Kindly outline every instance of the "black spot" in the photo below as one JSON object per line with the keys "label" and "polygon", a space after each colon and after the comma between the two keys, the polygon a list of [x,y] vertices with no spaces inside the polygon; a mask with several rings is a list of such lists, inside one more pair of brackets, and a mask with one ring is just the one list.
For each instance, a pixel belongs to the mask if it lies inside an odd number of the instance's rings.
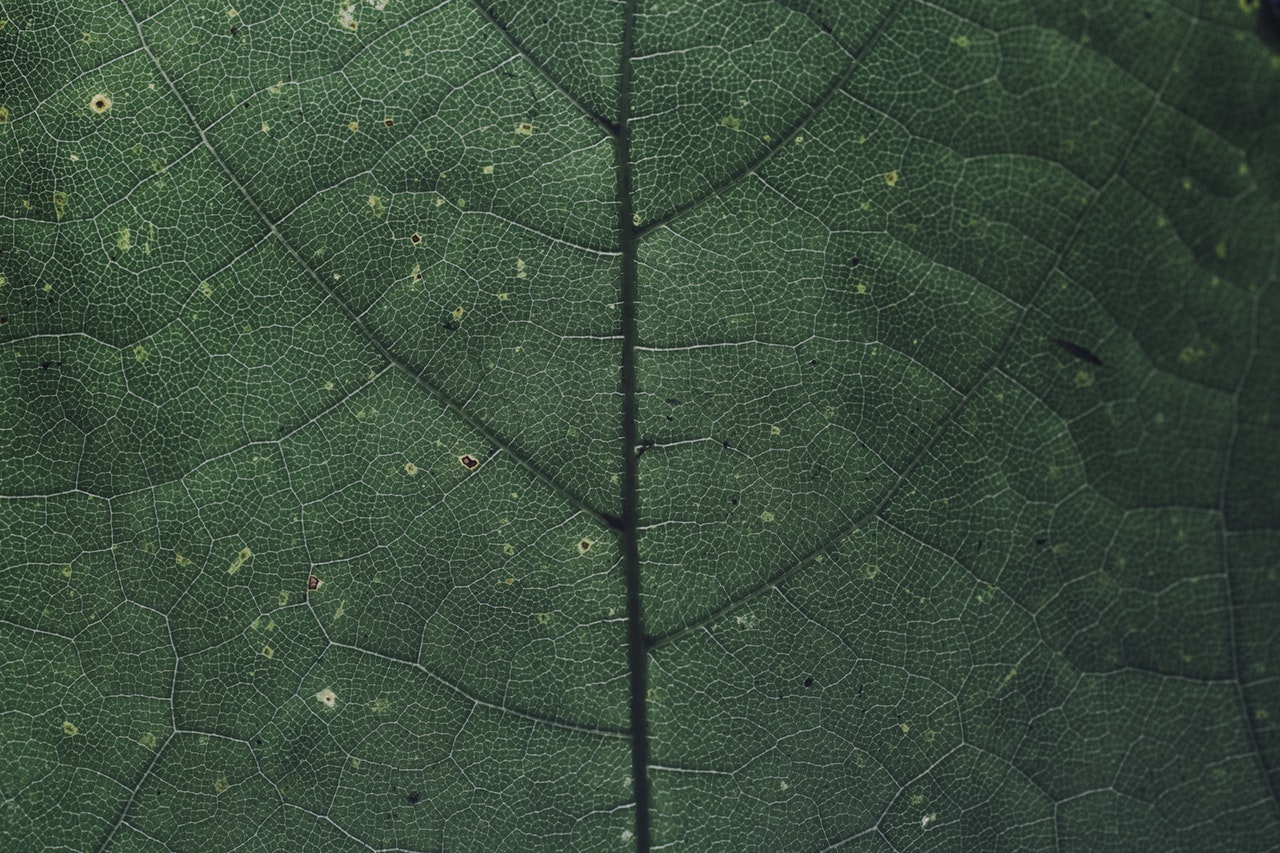
{"label": "black spot", "polygon": [[53,362],[49,361],[46,361],[41,363],[41,368],[46,371],[52,366]]}
{"label": "black spot", "polygon": [[739,504],[739,499],[735,498],[731,498],[730,502],[732,506],[738,506]]}
{"label": "black spot", "polygon": [[234,37],[238,34],[239,30],[239,26],[232,26],[230,32],[231,36]]}
{"label": "black spot", "polygon": [[812,687],[814,683],[814,679],[811,677],[807,677],[804,682],[805,688]]}
{"label": "black spot", "polygon": [[725,449],[730,449],[730,444],[727,440],[723,440],[725,441],[722,441],[722,447]]}
{"label": "black spot", "polygon": [[417,804],[420,800],[420,792],[416,790],[412,790],[406,797],[407,801],[411,804]]}
{"label": "black spot", "polygon": [[860,258],[854,257],[850,259],[850,267],[855,268],[859,266],[861,262]]}
{"label": "black spot", "polygon": [[455,332],[459,327],[459,323],[455,320],[451,319],[442,323],[442,328],[449,332]]}
{"label": "black spot", "polygon": [[1153,19],[1153,14],[1149,10],[1143,12],[1144,19],[1149,21]]}
{"label": "black spot", "polygon": [[816,359],[812,359],[808,362],[810,366],[814,366],[818,364],[818,360]]}
{"label": "black spot", "polygon": [[1043,546],[1047,543],[1047,539],[1042,537],[1037,537],[1034,541],[1037,546]]}
{"label": "black spot", "polygon": [[1103,363],[1100,357],[1087,348],[1061,338],[1053,338],[1053,342],[1073,356],[1080,359],[1100,367]]}

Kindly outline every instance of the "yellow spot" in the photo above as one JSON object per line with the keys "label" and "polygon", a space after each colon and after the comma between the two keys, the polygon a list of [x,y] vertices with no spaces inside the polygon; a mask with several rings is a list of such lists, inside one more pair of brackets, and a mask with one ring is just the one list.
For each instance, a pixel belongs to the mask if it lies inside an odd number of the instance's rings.
{"label": "yellow spot", "polygon": [[154,749],[157,744],[157,739],[153,733],[146,733],[139,738],[139,744],[148,749]]}
{"label": "yellow spot", "polygon": [[441,197],[437,197],[434,204],[437,207],[444,206],[445,200]]}
{"label": "yellow spot", "polygon": [[404,466],[405,472],[411,476],[415,476],[418,472],[418,468],[414,463],[410,462],[406,462]]}
{"label": "yellow spot", "polygon": [[146,347],[140,344],[135,346],[133,350],[135,358],[139,363],[143,363],[148,359],[149,353]]}
{"label": "yellow spot", "polygon": [[760,517],[763,522],[768,523],[775,521],[776,517],[771,511],[766,510],[762,512]]}
{"label": "yellow spot", "polygon": [[508,543],[503,545],[502,549],[504,553],[508,556],[513,556],[515,553],[515,547]]}
{"label": "yellow spot", "polygon": [[180,553],[175,552],[175,562],[177,566],[186,567],[192,565],[192,561]]}
{"label": "yellow spot", "polygon": [[632,220],[634,225],[639,226],[642,221],[640,214],[636,213],[633,213]]}
{"label": "yellow spot", "polygon": [[367,200],[367,204],[372,209],[374,213],[380,215],[385,212],[385,205],[379,196],[370,195]]}
{"label": "yellow spot", "polygon": [[451,311],[451,316],[456,320],[460,320],[464,313],[464,309],[460,306]]}
{"label": "yellow spot", "polygon": [[899,730],[904,734],[909,733],[910,729],[910,725],[904,722],[899,724]]}
{"label": "yellow spot", "polygon": [[1089,371],[1081,370],[1076,373],[1074,380],[1074,386],[1080,389],[1085,389],[1091,387],[1094,383],[1094,377]]}
{"label": "yellow spot", "polygon": [[270,125],[265,121],[261,123],[261,133],[268,133],[270,130]]}
{"label": "yellow spot", "polygon": [[219,777],[214,783],[214,789],[216,793],[220,795],[229,789],[229,783],[226,777]]}
{"label": "yellow spot", "polygon": [[122,226],[119,230],[117,240],[117,247],[123,251],[127,251],[132,248],[131,229],[126,226]]}
{"label": "yellow spot", "polygon": [[773,436],[780,436],[782,431],[779,426],[773,425],[770,429],[770,434]]}
{"label": "yellow spot", "polygon": [[207,282],[202,282],[199,287],[201,294],[206,297],[210,297],[212,294],[212,289],[211,285]]}
{"label": "yellow spot", "polygon": [[318,701],[327,706],[333,708],[336,704],[336,694],[330,688],[324,688],[316,693],[315,697]]}
{"label": "yellow spot", "polygon": [[237,10],[233,8],[228,8],[226,13],[228,18],[235,18],[238,14]]}
{"label": "yellow spot", "polygon": [[63,566],[60,571],[61,575],[65,578],[70,578],[72,574],[72,565],[69,563]]}
{"label": "yellow spot", "polygon": [[78,734],[78,727],[73,723],[69,721],[63,721],[62,728],[65,736],[74,736]]}
{"label": "yellow spot", "polygon": [[98,114],[104,113],[110,110],[113,103],[112,99],[108,95],[100,93],[93,96],[90,100],[90,107],[92,111]]}
{"label": "yellow spot", "polygon": [[1201,360],[1205,357],[1206,353],[1205,349],[1191,345],[1188,345],[1182,349],[1179,355],[1179,362],[1184,365],[1189,366]]}
{"label": "yellow spot", "polygon": [[884,177],[885,182],[888,186],[893,187],[898,183],[899,175],[897,171],[892,171],[885,174]]}
{"label": "yellow spot", "polygon": [[534,130],[532,123],[527,121],[516,123],[515,130],[515,134],[528,137],[532,135]]}
{"label": "yellow spot", "polygon": [[552,614],[548,612],[536,613],[536,619],[540,625],[546,625],[550,624],[553,618]]}
{"label": "yellow spot", "polygon": [[325,382],[322,388],[327,391],[333,391],[336,387],[334,382],[331,380]]}
{"label": "yellow spot", "polygon": [[741,119],[733,116],[724,116],[721,121],[722,126],[734,131],[739,131],[741,127]]}
{"label": "yellow spot", "polygon": [[63,216],[65,212],[68,198],[67,193],[62,191],[55,191],[53,194],[53,204],[56,218],[60,220]]}
{"label": "yellow spot", "polygon": [[358,122],[353,120],[348,123],[347,127],[350,132],[354,133],[358,131],[359,126]]}
{"label": "yellow spot", "polygon": [[860,283],[856,285],[856,292],[859,294],[866,294],[868,291],[867,285]]}
{"label": "yellow spot", "polygon": [[514,584],[516,578],[512,577],[507,577],[505,581],[506,585],[510,585]]}
{"label": "yellow spot", "polygon": [[0,106],[0,124],[4,124],[8,122],[9,116],[9,112],[7,108],[8,107]]}
{"label": "yellow spot", "polygon": [[232,575],[236,574],[241,567],[254,555],[250,548],[244,547],[239,552],[228,568],[227,573]]}
{"label": "yellow spot", "polygon": [[491,164],[484,166],[482,170],[483,174],[490,175],[494,174],[494,165]]}
{"label": "yellow spot", "polygon": [[516,265],[517,277],[522,279],[527,278],[526,262],[522,259],[517,259]]}
{"label": "yellow spot", "polygon": [[1216,256],[1220,259],[1225,259],[1227,256],[1227,248],[1225,241],[1221,241],[1216,244],[1214,251]]}
{"label": "yellow spot", "polygon": [[273,648],[268,645],[264,645],[261,650],[261,654],[265,657],[269,659],[273,658],[274,652]]}
{"label": "yellow spot", "polygon": [[283,607],[287,605],[289,598],[289,592],[286,590],[281,590],[277,597],[277,603],[278,607]]}
{"label": "yellow spot", "polygon": [[498,301],[505,302],[509,301],[511,294],[507,292],[501,292],[497,294]]}
{"label": "yellow spot", "polygon": [[282,79],[275,84],[272,85],[267,88],[268,93],[274,95],[278,95],[282,93],[284,83]]}
{"label": "yellow spot", "polygon": [[970,47],[970,40],[966,35],[952,36],[950,42],[960,48],[967,49]]}
{"label": "yellow spot", "polygon": [[338,6],[337,22],[340,27],[349,31],[354,32],[358,29],[358,22],[355,17],[355,3],[343,5]]}

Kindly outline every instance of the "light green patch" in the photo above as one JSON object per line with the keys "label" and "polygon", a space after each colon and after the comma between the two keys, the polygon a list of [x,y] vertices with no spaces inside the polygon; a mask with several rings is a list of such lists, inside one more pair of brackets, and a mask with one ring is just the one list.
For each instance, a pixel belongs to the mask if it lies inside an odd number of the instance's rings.
{"label": "light green patch", "polygon": [[52,195],[53,205],[56,219],[61,220],[66,212],[68,197],[67,193],[63,191],[54,191]]}
{"label": "light green patch", "polygon": [[721,120],[721,126],[722,126],[734,131],[740,131],[742,122],[739,118],[732,116],[724,116]]}
{"label": "light green patch", "polygon": [[214,781],[213,786],[216,794],[220,795],[229,789],[230,785],[226,777],[224,776],[218,778]]}
{"label": "light green patch", "polygon": [[970,40],[967,35],[962,34],[950,37],[950,42],[960,48],[965,50],[969,49],[971,45]]}
{"label": "light green patch", "polygon": [[231,563],[227,570],[227,574],[235,575],[239,570],[248,560],[252,558],[253,554],[250,548],[244,547],[238,553]]}
{"label": "light green patch", "polygon": [[139,738],[138,743],[145,748],[154,750],[157,745],[157,737],[152,733],[145,733]]}
{"label": "light green patch", "polygon": [[1073,382],[1077,389],[1086,389],[1093,386],[1095,380],[1093,374],[1089,371],[1083,369],[1076,372]]}
{"label": "light green patch", "polygon": [[1193,345],[1188,345],[1181,350],[1178,357],[1179,362],[1185,366],[1191,366],[1203,360],[1206,355],[1206,350],[1201,347]]}
{"label": "light green patch", "polygon": [[553,619],[553,614],[549,612],[541,612],[536,614],[536,619],[539,625],[548,625],[552,623]]}
{"label": "light green patch", "polygon": [[72,737],[76,736],[79,732],[78,727],[73,723],[69,721],[64,721],[62,724],[62,730],[65,736]]}
{"label": "light green patch", "polygon": [[287,605],[290,595],[289,591],[285,590],[281,590],[278,594],[277,599],[277,603],[278,607],[283,607]]}
{"label": "light green patch", "polygon": [[136,360],[140,363],[145,363],[149,357],[149,351],[144,345],[138,344],[133,349],[133,353]]}
{"label": "light green patch", "polygon": [[762,521],[766,523],[770,523],[776,520],[775,514],[770,511],[766,510],[762,512],[760,517]]}
{"label": "light green patch", "polygon": [[119,229],[116,243],[118,248],[122,251],[127,251],[131,249],[133,245],[132,239],[131,230],[128,226],[123,226]]}

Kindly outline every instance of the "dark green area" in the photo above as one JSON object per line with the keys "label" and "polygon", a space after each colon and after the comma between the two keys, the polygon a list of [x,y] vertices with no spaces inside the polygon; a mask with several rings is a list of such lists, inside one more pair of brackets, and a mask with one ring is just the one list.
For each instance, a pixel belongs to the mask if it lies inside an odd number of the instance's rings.
{"label": "dark green area", "polygon": [[1163,0],[1092,5],[1020,2],[382,2],[25,2],[0,8],[0,848],[19,850],[686,850],[1271,849],[1280,825],[1280,53],[1268,4]]}

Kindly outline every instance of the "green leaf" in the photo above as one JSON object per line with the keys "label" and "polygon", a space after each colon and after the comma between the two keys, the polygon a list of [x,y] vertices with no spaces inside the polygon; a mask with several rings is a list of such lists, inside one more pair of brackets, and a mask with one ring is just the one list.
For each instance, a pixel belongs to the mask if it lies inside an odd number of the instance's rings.
{"label": "green leaf", "polygon": [[1280,63],[1256,2],[763,2],[418,0],[60,3],[20,0],[0,9],[0,845],[11,850],[365,850],[1264,849],[1280,833],[1280,486]]}

